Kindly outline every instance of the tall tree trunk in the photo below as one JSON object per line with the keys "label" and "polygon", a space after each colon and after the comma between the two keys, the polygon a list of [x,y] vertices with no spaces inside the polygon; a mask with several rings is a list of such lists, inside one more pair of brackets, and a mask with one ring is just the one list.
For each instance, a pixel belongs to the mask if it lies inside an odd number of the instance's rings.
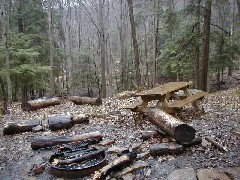
{"label": "tall tree trunk", "polygon": [[154,87],[156,83],[156,76],[157,64],[158,48],[158,31],[159,19],[158,12],[159,4],[158,0],[153,0],[153,62],[154,60],[153,64],[152,79],[153,77],[152,82],[153,83],[152,86]]}
{"label": "tall tree trunk", "polygon": [[4,56],[5,60],[6,76],[7,86],[7,90],[6,94],[8,98],[7,97],[8,102],[11,102],[12,100],[12,84],[10,76],[10,67],[9,44],[10,27],[9,23],[10,17],[10,0],[5,0],[4,3],[4,7],[2,12],[1,13],[2,17],[3,15],[3,41],[5,52]]}
{"label": "tall tree trunk", "polygon": [[129,13],[130,22],[131,26],[132,42],[134,51],[135,67],[137,83],[138,88],[142,87],[141,86],[141,81],[140,64],[140,58],[139,54],[138,45],[136,34],[136,30],[134,18],[133,13],[133,4],[132,0],[126,0],[128,1]]}
{"label": "tall tree trunk", "polygon": [[50,66],[51,70],[50,75],[50,94],[53,96],[55,92],[54,83],[54,64],[53,60],[54,56],[54,50],[53,39],[53,35],[52,18],[52,0],[47,0],[48,6],[48,24],[49,30],[48,28],[49,38],[49,45],[50,43],[49,56]]}
{"label": "tall tree trunk", "polygon": [[206,91],[208,90],[208,66],[209,54],[209,50],[210,32],[210,28],[211,14],[211,10],[212,0],[205,0],[205,13],[204,17],[203,32],[202,50],[202,56],[201,73],[201,90]]}
{"label": "tall tree trunk", "polygon": [[[198,38],[195,43],[195,48],[194,46],[195,52],[195,71],[194,69],[195,73],[195,88],[199,89],[200,87],[200,59],[200,49],[198,41]],[[201,26],[200,23],[200,16],[201,0],[198,0],[196,10],[196,22],[197,20],[196,30],[195,30],[198,35],[200,35]]]}
{"label": "tall tree trunk", "polygon": [[100,33],[99,37],[100,35],[100,51],[101,67],[101,97],[104,98],[106,97],[106,83],[105,70],[106,72],[105,67],[105,37],[104,26],[103,15],[104,17],[103,12],[103,0],[99,0],[99,21]]}
{"label": "tall tree trunk", "polygon": [[237,2],[238,10],[238,14],[239,18],[237,19],[240,19],[240,0],[236,0]]}

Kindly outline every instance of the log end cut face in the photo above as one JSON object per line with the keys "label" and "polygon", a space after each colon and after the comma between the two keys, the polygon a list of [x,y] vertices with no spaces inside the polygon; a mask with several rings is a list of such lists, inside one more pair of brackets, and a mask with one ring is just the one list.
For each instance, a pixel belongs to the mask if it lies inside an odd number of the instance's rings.
{"label": "log end cut face", "polygon": [[190,142],[192,142],[195,137],[195,134],[196,130],[192,127],[186,124],[181,124],[176,127],[175,128],[174,136],[177,142],[181,143],[179,144],[184,144]]}

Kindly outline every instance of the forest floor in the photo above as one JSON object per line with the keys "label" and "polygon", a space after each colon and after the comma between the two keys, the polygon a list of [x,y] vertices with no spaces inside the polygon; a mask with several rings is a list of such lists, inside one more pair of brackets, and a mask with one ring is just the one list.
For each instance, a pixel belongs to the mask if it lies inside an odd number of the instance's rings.
{"label": "forest floor", "polygon": [[[75,105],[68,101],[60,105],[38,110],[33,112],[23,112],[19,104],[15,104],[11,106],[9,115],[0,116],[0,179],[6,180],[37,179],[56,179],[56,177],[50,173],[50,166],[48,162],[48,157],[54,152],[50,151],[41,152],[31,150],[31,141],[35,139],[48,139],[60,136],[70,136],[90,132],[100,131],[104,135],[104,139],[110,140],[114,140],[116,144],[107,146],[108,147],[114,146],[119,147],[130,147],[139,144],[139,153],[144,153],[149,151],[149,145],[161,142],[160,138],[154,138],[144,141],[141,138],[141,132],[148,130],[155,130],[155,127],[149,122],[144,120],[136,124],[134,119],[136,114],[120,108],[137,100],[136,96],[126,99],[108,98],[103,100],[103,105],[99,106],[82,105],[80,106]],[[223,169],[229,167],[240,167],[240,138],[237,134],[240,130],[240,88],[228,89],[230,90],[216,92],[208,95],[202,104],[206,113],[196,113],[192,107],[186,107],[180,116],[181,120],[195,128],[197,137],[210,136],[229,150],[226,152],[222,152],[215,147],[208,144],[197,145],[186,149],[183,154],[177,155],[168,155],[153,157],[151,156],[141,159],[149,165],[142,169],[132,172],[133,179],[165,179],[174,169],[187,168],[192,167],[193,169],[212,168]],[[10,122],[18,123],[22,123],[27,120],[38,118],[46,120],[48,116],[55,115],[61,115],[64,114],[86,114],[90,115],[90,124],[79,124],[68,130],[61,130],[53,132],[48,130],[41,132],[29,132],[13,135],[2,135],[3,126]],[[32,171],[36,165],[43,165],[45,169],[42,174],[36,175]],[[161,140],[164,142],[171,142],[173,139],[166,137]],[[107,159],[111,160],[112,156],[107,155]],[[91,179],[90,175],[82,179]]]}

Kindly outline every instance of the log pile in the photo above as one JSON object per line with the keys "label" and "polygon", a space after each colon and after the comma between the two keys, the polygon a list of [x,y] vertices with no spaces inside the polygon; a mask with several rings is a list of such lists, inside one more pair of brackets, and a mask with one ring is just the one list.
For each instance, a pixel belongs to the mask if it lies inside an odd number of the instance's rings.
{"label": "log pile", "polygon": [[23,111],[34,111],[39,109],[44,108],[51,106],[53,106],[61,104],[61,100],[58,98],[40,98],[42,99],[31,100],[26,103],[22,103],[22,105],[21,106]]}
{"label": "log pile", "polygon": [[98,105],[102,105],[102,101],[101,98],[94,98],[86,97],[74,96],[70,96],[69,99],[71,101],[75,104],[77,105],[81,105],[86,104],[100,106]]}

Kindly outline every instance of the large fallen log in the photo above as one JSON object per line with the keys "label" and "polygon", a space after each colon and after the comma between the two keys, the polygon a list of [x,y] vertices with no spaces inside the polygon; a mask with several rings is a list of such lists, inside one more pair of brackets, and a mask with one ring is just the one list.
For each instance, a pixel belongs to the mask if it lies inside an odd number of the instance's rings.
{"label": "large fallen log", "polygon": [[102,104],[102,102],[101,98],[96,98],[84,97],[76,96],[72,96],[68,99],[74,103],[74,104],[79,105],[87,104],[94,105],[98,106]]}
{"label": "large fallen log", "polygon": [[37,120],[32,120],[28,122],[21,124],[12,123],[5,126],[3,130],[3,134],[6,135],[10,135],[24,132],[28,132],[32,131],[33,128],[39,125],[41,125],[41,120],[39,119],[35,119]]}
{"label": "large fallen log", "polygon": [[31,147],[33,150],[37,150],[41,148],[45,148],[54,146],[64,144],[73,142],[82,141],[90,139],[94,139],[100,141],[102,140],[103,136],[99,131],[95,131],[97,132],[92,132],[84,134],[72,136],[73,137],[62,137],[51,139],[38,139],[31,142]]}
{"label": "large fallen log", "polygon": [[48,119],[49,129],[53,131],[63,129],[67,129],[71,128],[74,124],[73,120],[72,122],[72,117],[68,115],[63,115],[65,116],[59,116],[49,117]]}
{"label": "large fallen log", "polygon": [[196,132],[194,128],[182,122],[170,115],[158,109],[154,108],[145,108],[147,109],[143,109],[143,110],[149,118],[148,117],[149,121],[158,127],[172,137],[179,143],[182,144],[190,142],[195,138],[195,132]]}
{"label": "large fallen log", "polygon": [[93,177],[93,180],[101,180],[106,179],[106,178],[110,173],[114,171],[123,169],[124,168],[130,164],[133,163],[134,159],[136,159],[137,155],[137,153],[133,151],[131,152],[130,152],[121,156],[112,162],[105,166],[101,169],[98,171],[96,171]]}
{"label": "large fallen log", "polygon": [[23,111],[34,111],[38,109],[45,108],[51,106],[53,106],[61,104],[61,100],[58,98],[40,98],[42,99],[31,100],[26,103],[22,103],[22,105],[21,106]]}

